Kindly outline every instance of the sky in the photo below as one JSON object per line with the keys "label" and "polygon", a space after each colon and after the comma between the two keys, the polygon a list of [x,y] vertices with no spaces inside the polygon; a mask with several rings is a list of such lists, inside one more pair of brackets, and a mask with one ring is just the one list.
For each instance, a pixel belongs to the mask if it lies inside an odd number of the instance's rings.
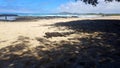
{"label": "sky", "polygon": [[84,3],[80,1],[76,2],[74,1],[76,0],[0,0],[0,13],[50,13],[65,12],[80,13],[120,13],[120,3],[116,2],[107,3],[107,5],[103,0],[99,0],[99,4],[96,7],[91,5],[87,5]]}

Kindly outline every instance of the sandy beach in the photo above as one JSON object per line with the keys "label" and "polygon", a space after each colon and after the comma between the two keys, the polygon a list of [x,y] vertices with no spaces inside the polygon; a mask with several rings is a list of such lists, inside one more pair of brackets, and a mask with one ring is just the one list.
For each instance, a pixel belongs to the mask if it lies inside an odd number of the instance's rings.
{"label": "sandy beach", "polygon": [[[36,67],[40,68],[43,67],[43,68],[47,68],[51,67],[55,65],[56,67],[61,66],[60,68],[64,68],[64,65],[68,66],[75,62],[76,62],[76,66],[78,65],[79,67],[79,61],[73,59],[83,60],[80,63],[80,64],[86,66],[95,66],[95,67],[100,65],[104,67],[105,66],[110,66],[111,62],[115,62],[115,63],[119,64],[119,59],[118,61],[119,53],[119,44],[120,38],[119,34],[120,34],[119,30],[120,22],[120,16],[105,16],[107,17],[87,18],[60,18],[46,19],[42,19],[35,21],[16,21],[12,22],[0,21],[0,68],[13,67],[15,67],[24,66],[20,68],[22,68],[26,65],[29,65],[24,68],[32,68],[33,63]],[[106,53],[109,55],[108,53],[110,53],[116,57],[117,58],[111,57],[101,57],[101,55],[106,55]],[[84,55],[78,58],[77,56],[81,55],[80,54]],[[63,62],[64,64],[61,63],[64,58],[65,60]],[[104,65],[104,63],[106,63],[109,65]],[[89,64],[92,62],[94,64]],[[28,62],[28,60],[30,61],[32,62]],[[68,57],[69,59],[66,59],[67,58]],[[28,57],[27,59],[25,58]]]}
{"label": "sandy beach", "polygon": [[[16,41],[19,36],[23,36],[28,37],[32,39],[35,39],[37,37],[44,37],[46,32],[67,32],[71,30],[66,30],[68,29],[60,31],[59,28],[51,26],[47,26],[47,25],[51,25],[56,23],[59,22],[64,22],[76,20],[80,20],[79,19],[73,18],[68,19],[60,18],[62,19],[58,18],[60,19],[48,19],[50,20],[44,19],[32,22],[30,21],[26,22],[22,21],[24,22],[0,22],[0,46],[1,44],[0,48],[5,47],[9,45],[13,42]],[[35,43],[34,45],[36,45]]]}
{"label": "sandy beach", "polygon": [[63,18],[49,19],[50,20],[43,19],[36,21],[30,22],[32,21],[24,22],[25,21],[21,22],[0,22],[0,48],[1,48],[11,45],[12,42],[16,41],[19,36],[23,36],[28,37],[32,39],[35,39],[37,37],[44,37],[46,32],[68,32],[73,30],[70,30],[66,29],[63,27],[61,28],[65,30],[59,30],[60,28],[52,26],[44,26],[46,25],[50,25],[61,22],[66,22],[78,20],[83,20],[92,19],[90,20],[99,19],[115,19],[120,20],[120,17],[118,16],[108,16],[110,17],[106,17],[92,18],[69,18],[67,19]]}

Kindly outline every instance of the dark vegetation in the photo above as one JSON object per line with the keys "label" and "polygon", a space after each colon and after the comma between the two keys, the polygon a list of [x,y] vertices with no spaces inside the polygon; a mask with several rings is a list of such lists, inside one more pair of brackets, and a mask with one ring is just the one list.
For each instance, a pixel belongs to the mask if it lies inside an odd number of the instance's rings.
{"label": "dark vegetation", "polygon": [[[95,6],[99,3],[98,1],[100,0],[74,0],[77,1],[82,1],[87,4],[91,4]],[[120,0],[105,0],[105,2],[110,2],[115,1],[120,2]]]}
{"label": "dark vegetation", "polygon": [[[64,33],[62,34],[58,32],[53,32],[53,34],[49,33],[45,33],[47,38],[36,38],[36,40],[40,42],[39,46],[36,47],[32,49],[31,50],[30,46],[34,46],[29,44],[30,39],[31,38],[22,36],[18,37],[18,40],[10,44],[12,45],[1,49],[0,50],[0,68],[119,68],[120,62],[120,20],[78,20],[79,21],[63,22],[58,23],[51,25],[54,26],[59,27],[63,27],[63,26],[68,28],[74,30],[74,34],[75,34],[79,35],[78,37],[76,38],[69,38],[69,41],[66,41],[64,40],[59,43],[58,43],[55,41],[51,41],[47,39],[48,38],[55,37],[60,37],[64,35],[65,35],[65,37],[70,35],[70,33]],[[79,33],[83,33],[83,34],[87,33],[91,34],[86,37],[82,37],[81,39],[79,34]],[[70,42],[72,40],[76,40],[81,41],[77,43],[75,42]],[[100,32],[96,35],[94,35],[95,32]],[[73,34],[72,32],[71,34]],[[21,43],[18,43],[19,42]]]}

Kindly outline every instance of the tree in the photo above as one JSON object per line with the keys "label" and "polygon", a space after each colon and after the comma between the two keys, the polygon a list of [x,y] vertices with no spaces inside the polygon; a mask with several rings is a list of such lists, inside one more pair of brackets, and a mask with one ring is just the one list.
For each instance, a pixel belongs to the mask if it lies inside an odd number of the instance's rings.
{"label": "tree", "polygon": [[[90,4],[96,6],[98,4],[98,0],[75,0],[78,1],[82,1],[87,4]],[[120,2],[120,0],[105,0],[105,2],[110,2],[115,1]]]}

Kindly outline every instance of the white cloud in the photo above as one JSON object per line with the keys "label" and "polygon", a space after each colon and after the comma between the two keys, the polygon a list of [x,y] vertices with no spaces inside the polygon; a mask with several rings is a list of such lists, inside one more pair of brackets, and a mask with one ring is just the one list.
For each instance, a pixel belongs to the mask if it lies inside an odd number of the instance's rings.
{"label": "white cloud", "polygon": [[88,5],[87,3],[87,5],[84,3],[80,1],[76,2],[69,2],[65,4],[60,5],[57,9],[59,13],[60,12],[67,12],[80,13],[120,13],[120,6],[119,8],[120,4],[119,2],[115,2],[107,3],[103,2],[103,0],[101,0],[97,6]]}

